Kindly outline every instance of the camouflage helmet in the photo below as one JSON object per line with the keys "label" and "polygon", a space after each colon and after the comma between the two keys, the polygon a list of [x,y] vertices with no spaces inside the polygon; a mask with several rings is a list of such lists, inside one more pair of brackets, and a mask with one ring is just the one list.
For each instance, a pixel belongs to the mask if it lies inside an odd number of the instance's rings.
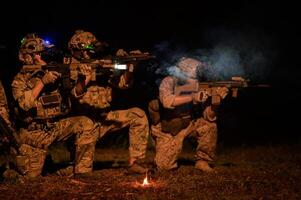
{"label": "camouflage helmet", "polygon": [[190,58],[182,57],[178,63],[177,62],[177,67],[187,76],[191,78],[197,78],[198,69],[202,64],[201,62],[193,58]]}
{"label": "camouflage helmet", "polygon": [[32,34],[27,34],[21,41],[21,45],[19,51],[19,60],[24,63],[27,64],[33,64],[33,58],[34,54],[40,53],[49,48],[53,47],[55,46],[49,43],[49,42],[42,39],[38,36],[36,34],[30,33]]}
{"label": "camouflage helmet", "polygon": [[81,30],[77,30],[70,40],[68,44],[68,48],[71,50],[92,50],[95,48],[95,44],[99,43],[96,37],[90,32],[85,31]]}
{"label": "camouflage helmet", "polygon": [[24,54],[29,54],[38,53],[44,51],[45,49],[53,47],[55,45],[49,44],[49,42],[42,39],[34,34],[28,34],[21,40],[21,44],[20,48],[19,53]]}

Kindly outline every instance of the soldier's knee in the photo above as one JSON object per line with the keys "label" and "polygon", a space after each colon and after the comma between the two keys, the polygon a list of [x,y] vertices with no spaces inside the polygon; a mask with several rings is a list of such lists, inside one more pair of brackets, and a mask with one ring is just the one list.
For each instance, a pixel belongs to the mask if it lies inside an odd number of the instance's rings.
{"label": "soldier's knee", "polygon": [[85,116],[79,116],[81,117],[77,117],[76,121],[80,124],[80,127],[83,127],[84,130],[92,130],[94,128],[94,124],[93,120],[92,120],[89,118]]}
{"label": "soldier's knee", "polygon": [[201,126],[197,129],[198,134],[202,135],[205,134],[212,133],[216,133],[217,131],[217,126],[215,122],[207,122]]}
{"label": "soldier's knee", "polygon": [[16,161],[17,167],[19,172],[28,177],[34,178],[40,175],[43,167],[47,152],[45,150],[38,148],[36,148],[26,144],[22,144],[19,149],[20,154],[16,157]]}
{"label": "soldier's knee", "polygon": [[134,116],[141,118],[146,118],[146,114],[145,113],[142,109],[135,107],[130,109],[129,108],[129,112]]}

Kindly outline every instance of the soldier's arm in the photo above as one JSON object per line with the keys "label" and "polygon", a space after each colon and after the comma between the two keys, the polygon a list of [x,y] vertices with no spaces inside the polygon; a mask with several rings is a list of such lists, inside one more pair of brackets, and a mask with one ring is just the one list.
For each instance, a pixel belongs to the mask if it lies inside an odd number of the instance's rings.
{"label": "soldier's arm", "polygon": [[193,99],[191,95],[178,95],[174,94],[175,84],[175,80],[171,77],[167,77],[163,79],[160,85],[159,92],[159,97],[163,107],[172,109],[173,108],[176,106],[177,106],[192,102]]}
{"label": "soldier's arm", "polygon": [[128,65],[129,69],[124,72],[120,77],[118,85],[118,88],[123,89],[127,89],[132,87],[133,83],[133,78],[134,80],[133,73],[134,68],[133,64],[130,64]]}
{"label": "soldier's arm", "polygon": [[208,121],[212,121],[211,122],[216,120],[217,118],[217,112],[218,106],[216,105],[211,105],[209,106],[208,106],[204,109],[203,114],[204,119]]}
{"label": "soldier's arm", "polygon": [[38,80],[35,86],[32,90],[32,95],[34,100],[37,99],[37,98],[44,87],[44,82],[43,84],[42,80]]}
{"label": "soldier's arm", "polygon": [[26,75],[22,74],[18,74],[14,79],[12,85],[12,91],[14,99],[17,101],[20,107],[21,108],[26,111],[34,107],[36,107],[36,100],[41,90],[43,89],[44,85],[41,80],[38,80],[36,84],[31,88],[30,87],[30,83],[26,82],[28,81]]}
{"label": "soldier's arm", "polygon": [[182,96],[177,96],[175,97],[173,102],[172,105],[173,106],[177,106],[192,102],[193,99],[191,95],[180,95]]}
{"label": "soldier's arm", "polygon": [[93,71],[92,70],[92,66],[87,64],[80,64],[79,66],[81,74],[79,75],[75,81],[76,81],[75,86],[72,90],[71,92],[75,98],[81,98],[86,93],[87,87],[91,80],[92,80],[92,75]]}
{"label": "soldier's arm", "polygon": [[73,88],[71,92],[74,97],[76,98],[80,98],[85,94],[86,90],[86,81],[83,79],[81,79],[79,78],[76,83],[74,88]]}

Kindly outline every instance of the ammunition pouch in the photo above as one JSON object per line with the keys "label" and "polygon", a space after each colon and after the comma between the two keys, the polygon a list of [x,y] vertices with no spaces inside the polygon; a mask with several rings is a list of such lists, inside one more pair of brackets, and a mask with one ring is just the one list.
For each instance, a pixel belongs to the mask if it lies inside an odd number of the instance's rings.
{"label": "ammunition pouch", "polygon": [[38,99],[37,112],[36,118],[39,119],[49,119],[63,114],[62,107],[62,100],[61,95],[57,92],[55,92],[47,95],[43,95]]}
{"label": "ammunition pouch", "polygon": [[190,124],[191,118],[191,116],[182,116],[184,117],[173,118],[168,120],[164,119],[161,122],[161,129],[163,132],[170,133],[174,136],[178,134],[181,130],[186,128]]}

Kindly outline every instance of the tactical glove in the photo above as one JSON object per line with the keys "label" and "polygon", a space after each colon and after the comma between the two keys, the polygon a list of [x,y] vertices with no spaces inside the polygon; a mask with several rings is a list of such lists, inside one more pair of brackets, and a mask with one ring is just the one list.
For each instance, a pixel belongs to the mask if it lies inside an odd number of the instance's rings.
{"label": "tactical glove", "polygon": [[119,57],[124,56],[128,56],[128,54],[125,50],[121,49],[120,49],[116,52],[116,56],[121,56]]}
{"label": "tactical glove", "polygon": [[209,95],[208,95],[206,91],[199,91],[197,92],[192,94],[193,103],[195,104],[198,103],[205,102],[207,99]]}
{"label": "tactical glove", "polygon": [[216,89],[216,94],[220,96],[222,100],[223,99],[227,96],[228,92],[229,94],[229,89],[226,87],[219,87],[217,88]]}
{"label": "tactical glove", "polygon": [[88,76],[92,76],[92,70],[91,66],[85,64],[81,64],[83,65],[80,65],[80,71],[83,75]]}
{"label": "tactical glove", "polygon": [[55,71],[47,71],[42,78],[43,79],[41,79],[44,85],[51,83],[54,83],[57,79],[58,78],[62,75],[61,74]]}
{"label": "tactical glove", "polygon": [[131,53],[129,54],[134,55],[138,55],[143,53],[139,50],[133,50],[129,52]]}

